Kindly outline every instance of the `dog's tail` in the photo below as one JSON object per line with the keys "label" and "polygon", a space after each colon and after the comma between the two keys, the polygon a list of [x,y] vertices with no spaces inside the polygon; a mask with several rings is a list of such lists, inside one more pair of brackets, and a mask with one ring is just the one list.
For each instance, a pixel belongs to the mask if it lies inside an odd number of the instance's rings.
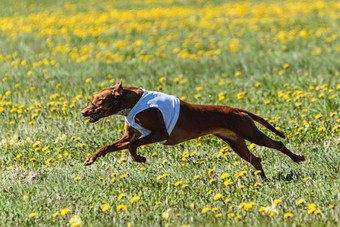
{"label": "dog's tail", "polygon": [[267,121],[260,117],[252,113],[245,110],[239,109],[238,110],[245,113],[250,116],[253,120],[261,124],[279,136],[283,138],[285,138],[285,135],[284,134],[280,132],[276,129],[270,124]]}

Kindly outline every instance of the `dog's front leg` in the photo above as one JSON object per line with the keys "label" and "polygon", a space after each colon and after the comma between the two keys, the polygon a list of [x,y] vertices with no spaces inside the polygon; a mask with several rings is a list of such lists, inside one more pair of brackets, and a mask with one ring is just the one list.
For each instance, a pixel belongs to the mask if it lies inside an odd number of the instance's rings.
{"label": "dog's front leg", "polygon": [[111,152],[117,151],[130,148],[129,147],[131,142],[137,140],[141,135],[138,131],[131,127],[129,125],[126,121],[125,124],[125,133],[123,137],[119,140],[111,144],[104,146],[101,148],[96,152],[87,158],[85,162],[84,161],[84,165],[91,165],[98,157],[103,156]]}
{"label": "dog's front leg", "polygon": [[85,162],[84,163],[85,166],[90,165],[99,157],[101,156],[105,156],[107,154],[111,152],[117,151],[129,148],[130,142],[127,137],[124,136],[119,140],[114,143],[107,145],[106,145],[101,148],[96,152],[87,158]]}
{"label": "dog's front leg", "polygon": [[131,156],[134,161],[141,162],[145,162],[146,160],[146,158],[139,155],[138,155],[136,151],[139,146],[150,144],[158,142],[161,142],[168,139],[168,135],[167,131],[162,131],[164,132],[153,132],[147,136],[141,138],[135,141],[131,142],[128,149],[129,149]]}

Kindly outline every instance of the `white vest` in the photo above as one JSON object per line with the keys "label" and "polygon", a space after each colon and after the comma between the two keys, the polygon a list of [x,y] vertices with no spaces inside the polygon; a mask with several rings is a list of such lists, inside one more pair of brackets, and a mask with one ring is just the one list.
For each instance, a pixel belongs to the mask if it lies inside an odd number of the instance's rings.
{"label": "white vest", "polygon": [[146,109],[151,108],[156,108],[160,110],[163,116],[164,122],[169,136],[176,125],[179,115],[180,111],[180,103],[179,99],[174,96],[165,94],[160,92],[147,91],[143,89],[144,93],[135,106],[131,109],[129,113],[125,118],[129,125],[137,130],[145,136],[150,135],[151,131],[143,127],[135,122],[135,116],[139,113]]}

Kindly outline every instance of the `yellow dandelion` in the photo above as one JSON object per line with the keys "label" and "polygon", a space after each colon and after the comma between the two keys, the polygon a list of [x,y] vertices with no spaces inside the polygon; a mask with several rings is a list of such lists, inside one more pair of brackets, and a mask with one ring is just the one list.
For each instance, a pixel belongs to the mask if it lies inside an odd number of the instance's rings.
{"label": "yellow dandelion", "polygon": [[184,184],[180,187],[183,189],[189,187],[189,185],[188,184]]}
{"label": "yellow dandelion", "polygon": [[321,210],[320,209],[316,209],[314,212],[315,216],[316,215],[321,213]]}
{"label": "yellow dandelion", "polygon": [[256,170],[258,171],[255,171],[254,175],[262,174],[260,173],[263,171],[259,170]]}
{"label": "yellow dandelion", "polygon": [[285,219],[286,218],[290,218],[294,216],[293,213],[289,212],[288,212],[284,214]]}
{"label": "yellow dandelion", "polygon": [[222,213],[219,213],[214,216],[217,218],[222,216]]}
{"label": "yellow dandelion", "polygon": [[208,207],[206,207],[202,209],[202,213],[206,213],[211,209]]}
{"label": "yellow dandelion", "polygon": [[282,201],[281,199],[275,199],[273,202],[274,206],[278,206],[277,205],[283,202]]}
{"label": "yellow dandelion", "polygon": [[235,74],[235,76],[240,76],[241,74],[241,72],[237,71]]}
{"label": "yellow dandelion", "polygon": [[120,195],[119,193],[118,200],[124,199],[123,198],[127,196],[123,193],[121,193]]}
{"label": "yellow dandelion", "polygon": [[321,132],[325,132],[326,130],[327,129],[323,126],[319,128],[318,131]]}
{"label": "yellow dandelion", "polygon": [[67,215],[70,211],[70,209],[66,208],[65,208],[61,210],[61,215]]}
{"label": "yellow dandelion", "polygon": [[323,117],[323,115],[321,114],[317,114],[315,117],[315,119],[319,119]]}
{"label": "yellow dandelion", "polygon": [[224,179],[230,176],[231,175],[227,173],[223,173],[221,176],[221,179]]}
{"label": "yellow dandelion", "polygon": [[131,203],[132,204],[138,201],[139,199],[140,201],[140,197],[139,196],[136,196],[132,197],[130,201]]}
{"label": "yellow dandelion", "polygon": [[228,180],[226,181],[224,181],[224,185],[228,186],[233,184],[233,182]]}
{"label": "yellow dandelion", "polygon": [[181,182],[183,181],[178,181],[173,185],[177,187],[178,186],[183,183]]}
{"label": "yellow dandelion", "polygon": [[210,169],[208,172],[209,175],[216,171],[215,169]]}
{"label": "yellow dandelion", "polygon": [[261,183],[255,183],[254,186],[257,187],[261,187],[262,186]]}
{"label": "yellow dandelion", "polygon": [[21,154],[19,154],[15,157],[20,158],[24,156]]}
{"label": "yellow dandelion", "polygon": [[105,203],[105,204],[102,205],[102,211],[105,212],[110,209],[111,209],[111,206]]}
{"label": "yellow dandelion", "polygon": [[37,216],[37,214],[35,213],[30,213],[29,216],[29,218],[32,218]]}
{"label": "yellow dandelion", "polygon": [[118,211],[124,210],[127,209],[127,205],[126,205],[121,204],[117,206],[116,209]]}
{"label": "yellow dandelion", "polygon": [[222,194],[216,194],[213,199],[216,201],[217,200],[218,200],[222,198]]}

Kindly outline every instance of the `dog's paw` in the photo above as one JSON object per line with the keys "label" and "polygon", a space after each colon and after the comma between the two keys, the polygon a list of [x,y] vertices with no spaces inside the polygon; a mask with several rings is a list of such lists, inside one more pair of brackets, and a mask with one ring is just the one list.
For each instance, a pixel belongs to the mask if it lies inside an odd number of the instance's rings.
{"label": "dog's paw", "polygon": [[305,161],[305,157],[302,155],[298,154],[297,157],[298,155],[298,159],[295,161],[299,164],[301,161]]}
{"label": "dog's paw", "polygon": [[95,163],[93,162],[97,159],[93,157],[89,157],[85,160],[84,165],[86,166],[91,165],[93,163]]}
{"label": "dog's paw", "polygon": [[137,162],[142,162],[142,163],[146,162],[146,158],[142,156],[136,156],[138,157],[134,157],[133,160]]}

